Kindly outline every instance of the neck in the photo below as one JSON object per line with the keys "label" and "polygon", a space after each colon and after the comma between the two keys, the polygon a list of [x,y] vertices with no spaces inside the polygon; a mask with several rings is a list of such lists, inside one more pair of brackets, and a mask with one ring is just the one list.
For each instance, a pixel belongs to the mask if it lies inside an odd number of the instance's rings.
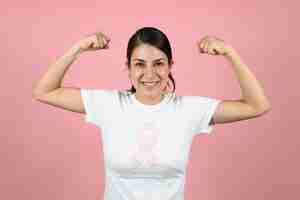
{"label": "neck", "polygon": [[134,94],[137,99],[144,104],[150,105],[154,105],[160,103],[163,99],[165,95],[164,93],[163,95],[163,93],[157,96],[143,96],[136,93]]}

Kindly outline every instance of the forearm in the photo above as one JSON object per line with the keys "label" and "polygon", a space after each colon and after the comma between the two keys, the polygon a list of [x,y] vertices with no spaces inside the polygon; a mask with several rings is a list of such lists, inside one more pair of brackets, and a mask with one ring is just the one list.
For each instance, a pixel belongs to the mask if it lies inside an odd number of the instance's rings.
{"label": "forearm", "polygon": [[54,63],[50,65],[46,72],[46,73],[43,74],[41,78],[34,83],[33,88],[33,95],[38,95],[47,93],[61,87],[61,83],[63,79],[65,74],[71,65],[76,59],[80,54],[81,52],[80,48],[76,46],[72,46],[64,55],[57,59]]}
{"label": "forearm", "polygon": [[226,57],[232,65],[234,71],[238,79],[240,86],[243,99],[242,100],[246,103],[253,106],[259,110],[259,111],[263,111],[267,110],[271,108],[270,104],[267,98],[264,93],[264,91],[261,84],[247,66],[248,65],[244,64],[242,60],[235,50],[231,47],[229,47],[229,51],[226,55]]}

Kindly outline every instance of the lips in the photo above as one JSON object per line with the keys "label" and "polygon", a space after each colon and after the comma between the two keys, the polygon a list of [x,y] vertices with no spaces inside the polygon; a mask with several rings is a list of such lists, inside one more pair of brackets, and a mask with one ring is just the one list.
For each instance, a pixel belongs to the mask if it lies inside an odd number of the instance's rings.
{"label": "lips", "polygon": [[152,82],[141,81],[142,84],[146,86],[153,86],[157,85],[160,81],[150,81]]}

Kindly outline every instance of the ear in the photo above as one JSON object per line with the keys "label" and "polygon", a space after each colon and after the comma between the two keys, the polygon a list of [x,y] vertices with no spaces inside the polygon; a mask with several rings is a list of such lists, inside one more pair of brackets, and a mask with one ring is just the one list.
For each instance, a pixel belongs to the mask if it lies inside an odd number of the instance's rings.
{"label": "ear", "polygon": [[170,66],[172,69],[172,67],[174,63],[173,59],[171,59],[170,62]]}
{"label": "ear", "polygon": [[126,69],[128,72],[127,71],[128,75],[129,80],[131,78],[130,75],[131,77],[130,71],[127,67]]}
{"label": "ear", "polygon": [[123,69],[128,71],[128,77],[130,72],[128,62],[126,60],[125,64],[125,68]]}
{"label": "ear", "polygon": [[169,67],[170,71],[173,71],[173,67],[174,61],[172,60],[170,60],[170,66]]}

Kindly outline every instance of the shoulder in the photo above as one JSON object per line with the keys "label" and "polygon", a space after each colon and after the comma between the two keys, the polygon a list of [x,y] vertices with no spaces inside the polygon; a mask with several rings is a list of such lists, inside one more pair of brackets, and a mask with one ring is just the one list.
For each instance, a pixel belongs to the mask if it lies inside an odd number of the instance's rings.
{"label": "shoulder", "polygon": [[205,96],[186,95],[185,95],[184,96],[180,96],[181,98],[181,104],[186,108],[195,111],[199,110],[204,111],[208,109],[212,108],[219,104],[221,101],[221,100],[216,98]]}
{"label": "shoulder", "polygon": [[185,95],[180,97],[185,101],[192,102],[207,103],[214,101],[218,101],[218,99],[211,97],[206,96],[192,95]]}
{"label": "shoulder", "polygon": [[118,94],[118,90],[114,89],[92,88],[82,88],[81,91],[81,93],[84,98],[98,100],[106,99],[110,99],[116,97]]}

